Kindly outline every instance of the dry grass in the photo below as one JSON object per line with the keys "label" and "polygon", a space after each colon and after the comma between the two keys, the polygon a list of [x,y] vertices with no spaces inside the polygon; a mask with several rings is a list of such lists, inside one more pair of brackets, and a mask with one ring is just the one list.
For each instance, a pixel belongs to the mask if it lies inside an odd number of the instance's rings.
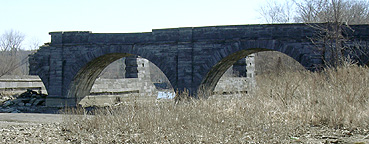
{"label": "dry grass", "polygon": [[308,132],[311,127],[326,127],[336,129],[346,129],[352,131],[363,129],[369,129],[369,69],[352,65],[348,65],[337,69],[329,69],[319,73],[314,73],[305,71],[297,72],[290,72],[258,77],[258,88],[254,94],[236,98],[197,100],[190,100],[176,104],[172,101],[162,101],[140,102],[134,99],[123,103],[118,107],[108,107],[94,111],[94,116],[83,115],[84,111],[80,109],[73,109],[72,113],[81,115],[77,117],[65,117],[65,125],[63,129],[66,133],[66,138],[73,142],[84,143],[247,143],[270,142],[287,143],[294,142],[296,137],[301,137]]}
{"label": "dry grass", "polygon": [[13,99],[14,99],[14,97],[18,94],[12,91],[0,91],[0,99],[6,100]]}
{"label": "dry grass", "polygon": [[368,103],[369,97],[369,69],[352,65],[348,65],[335,69],[329,69],[319,73],[303,72],[285,73],[268,78],[264,77],[259,83],[258,97],[269,98],[273,101],[272,104],[276,104],[281,111],[285,111],[292,114],[294,119],[299,119],[306,123],[316,125],[326,125],[337,128],[350,127],[368,127],[369,121],[369,107]]}

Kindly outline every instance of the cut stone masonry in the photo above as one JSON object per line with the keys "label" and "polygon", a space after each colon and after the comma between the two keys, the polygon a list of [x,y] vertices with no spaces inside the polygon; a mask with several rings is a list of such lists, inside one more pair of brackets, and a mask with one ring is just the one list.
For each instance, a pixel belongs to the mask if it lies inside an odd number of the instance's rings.
{"label": "cut stone masonry", "polygon": [[[296,60],[307,69],[313,71],[318,70],[325,66],[322,59],[325,55],[317,49],[315,44],[311,43],[311,38],[315,36],[319,31],[306,24],[266,24],[264,25],[252,25],[218,26],[163,29],[155,30],[145,33],[92,33],[87,31],[67,32],[51,32],[51,43],[40,47],[38,51],[29,57],[30,67],[30,74],[40,76],[49,94],[46,100],[46,105],[55,106],[76,105],[84,96],[88,95],[96,79],[103,70],[111,63],[123,57],[138,56],[146,59],[153,63],[165,74],[173,88],[181,92],[187,89],[196,97],[197,91],[214,91],[215,87],[222,76],[227,70],[231,66],[237,61],[251,54],[263,51],[277,51],[285,54]],[[369,39],[369,25],[350,25],[350,32],[345,35],[350,41],[344,44],[354,45],[355,42],[368,43]],[[364,64],[368,63],[368,58],[364,54],[363,59],[358,59],[359,64]],[[149,85],[143,85],[144,88],[149,88]],[[328,25],[324,23],[315,25]],[[250,72],[249,76],[254,76]]]}

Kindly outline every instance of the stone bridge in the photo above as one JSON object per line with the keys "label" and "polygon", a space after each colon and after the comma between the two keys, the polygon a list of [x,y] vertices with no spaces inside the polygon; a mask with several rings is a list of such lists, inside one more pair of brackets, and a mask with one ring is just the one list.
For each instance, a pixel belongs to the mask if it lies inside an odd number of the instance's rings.
{"label": "stone bridge", "polygon": [[[317,49],[315,45],[311,42],[311,38],[315,37],[318,31],[310,26],[303,24],[267,24],[263,25],[214,26],[165,29],[155,29],[151,32],[141,33],[92,33],[87,31],[67,32],[50,32],[51,38],[51,42],[41,46],[39,50],[29,58],[30,64],[30,74],[37,75],[41,78],[49,94],[46,104],[50,106],[53,105],[74,105],[79,102],[82,98],[88,95],[95,80],[106,66],[122,57],[137,56],[147,59],[156,65],[166,76],[175,90],[181,91],[188,89],[193,95],[202,90],[213,91],[220,78],[227,69],[238,60],[250,54],[262,51],[278,51],[289,56],[297,61],[308,70],[315,70],[322,67],[324,64],[322,60],[323,53]],[[354,31],[344,36],[355,42],[363,43],[368,47],[369,35],[369,25],[353,25],[349,27]],[[366,63],[367,59],[360,61]]]}

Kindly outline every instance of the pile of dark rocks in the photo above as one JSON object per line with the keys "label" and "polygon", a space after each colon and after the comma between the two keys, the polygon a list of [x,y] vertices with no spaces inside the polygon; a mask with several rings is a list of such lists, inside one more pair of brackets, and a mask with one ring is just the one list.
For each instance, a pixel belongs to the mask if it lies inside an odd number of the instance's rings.
{"label": "pile of dark rocks", "polygon": [[4,100],[0,101],[0,113],[14,113],[41,112],[39,113],[44,112],[45,102],[47,95],[40,92],[38,92],[28,89],[27,91],[17,96],[12,96],[11,98],[7,98],[7,100]]}

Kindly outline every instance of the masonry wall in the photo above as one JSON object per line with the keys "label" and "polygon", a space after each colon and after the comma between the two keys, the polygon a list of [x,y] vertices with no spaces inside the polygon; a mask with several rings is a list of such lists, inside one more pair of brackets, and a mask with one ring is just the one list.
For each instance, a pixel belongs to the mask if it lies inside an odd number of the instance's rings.
{"label": "masonry wall", "polygon": [[[161,29],[146,33],[107,34],[86,32],[81,31],[75,32],[55,32],[51,33],[51,43],[44,46],[36,53],[30,57],[30,74],[38,74],[49,91],[50,96],[54,98],[55,103],[60,103],[68,101],[72,104],[76,97],[83,97],[88,94],[93,82],[96,77],[96,70],[102,70],[106,65],[119,58],[133,55],[140,56],[149,60],[159,67],[168,78],[174,89],[181,91],[187,88],[195,94],[198,88],[203,87],[207,89],[213,90],[222,73],[226,71],[228,67],[238,60],[252,53],[263,51],[278,51],[286,54],[302,64],[306,69],[314,70],[323,66],[322,53],[314,48],[310,38],[316,34],[317,30],[305,24],[277,24],[269,25],[264,25],[215,26],[206,27]],[[369,32],[368,25],[354,25],[350,27],[355,30],[347,36],[351,39],[359,41],[367,41],[369,38]],[[71,95],[68,95],[68,91],[73,91]],[[149,87],[147,84],[141,87]],[[318,25],[327,25],[325,24],[315,24]]]}
{"label": "masonry wall", "polygon": [[0,92],[3,91],[15,93],[22,93],[26,91],[27,89],[31,89],[36,91],[40,91],[45,94],[47,94],[47,92],[40,78],[38,76],[20,75],[22,76],[10,75],[6,75],[1,77],[0,78]]}

